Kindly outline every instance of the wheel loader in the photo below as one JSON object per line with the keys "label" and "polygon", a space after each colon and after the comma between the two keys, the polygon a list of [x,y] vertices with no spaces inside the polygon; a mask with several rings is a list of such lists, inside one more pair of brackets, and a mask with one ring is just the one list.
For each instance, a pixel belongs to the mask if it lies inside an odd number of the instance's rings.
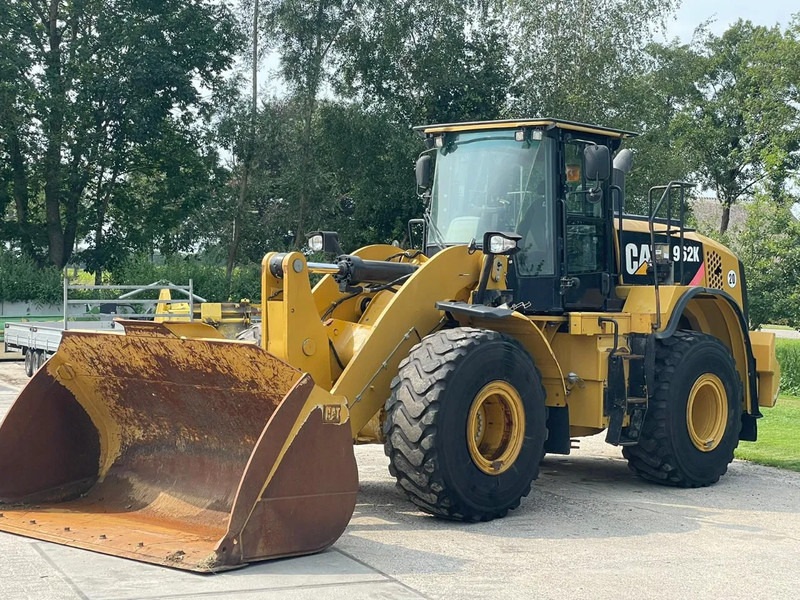
{"label": "wheel loader", "polygon": [[332,545],[345,529],[354,509],[359,486],[353,443],[383,443],[397,487],[419,510],[447,519],[478,522],[505,516],[528,494],[545,453],[569,454],[572,439],[604,432],[607,443],[619,446],[636,476],[658,483],[686,487],[709,486],[723,476],[740,440],[755,441],[761,409],[775,405],[780,377],[772,334],[748,331],[747,283],[741,262],[725,247],[685,226],[688,183],[674,182],[651,189],[645,216],[628,215],[624,188],[632,154],[620,147],[631,132],[549,118],[433,125],[417,128],[426,145],[416,166],[418,191],[426,201],[425,217],[410,224],[419,241],[414,250],[379,244],[344,253],[334,232],[312,233],[308,249],[327,253],[329,262],[311,262],[303,252],[269,252],[262,261],[262,324],[259,344],[225,339],[212,327],[180,322],[124,322],[124,334],[66,331],[60,348],[20,393],[0,428],[0,530],[131,559],[200,572],[220,571],[260,560],[314,553]]}

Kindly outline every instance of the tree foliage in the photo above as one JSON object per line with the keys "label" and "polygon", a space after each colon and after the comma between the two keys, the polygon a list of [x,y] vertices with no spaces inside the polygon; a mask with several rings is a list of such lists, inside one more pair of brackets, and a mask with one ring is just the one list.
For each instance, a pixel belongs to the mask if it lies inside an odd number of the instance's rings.
{"label": "tree foliage", "polygon": [[725,233],[729,223],[730,207],[739,200],[752,198],[760,189],[779,199],[800,165],[800,42],[797,25],[784,32],[778,26],[767,28],[740,20],[721,35],[705,34],[692,46],[672,46],[661,50],[674,61],[676,55],[693,75],[689,99],[678,112],[670,129],[678,147],[686,156],[700,182],[714,193],[723,207],[720,232]]}
{"label": "tree foliage", "polygon": [[747,206],[748,217],[745,226],[737,236],[727,240],[745,266],[749,303],[749,317],[752,328],[769,323],[787,325],[800,328],[800,239],[800,221],[793,217],[787,203],[776,203],[769,195],[761,194]]}
{"label": "tree foliage", "polygon": [[[800,164],[800,21],[772,29],[740,21],[718,36],[701,27],[689,43],[655,41],[679,0],[437,0],[239,0],[235,2],[163,0],[22,0],[0,8],[0,241],[29,264],[64,266],[77,246],[79,261],[99,275],[113,269],[115,278],[146,274],[146,255],[201,255],[203,268],[227,267],[227,286],[208,273],[201,275],[219,298],[243,288],[239,278],[268,251],[303,247],[309,230],[336,229],[346,250],[377,242],[405,241],[407,221],[425,210],[414,186],[413,164],[424,145],[411,126],[428,123],[519,117],[548,116],[614,126],[643,134],[624,143],[637,152],[627,184],[629,209],[642,212],[649,187],[676,179],[695,179],[704,193],[715,193],[725,209],[720,230],[725,233],[728,207],[740,201],[759,207],[741,238],[727,237],[744,258],[750,280],[753,321],[791,319],[797,273],[787,207],[796,201],[796,174]],[[275,95],[260,94],[258,81],[272,76]],[[184,263],[173,256],[169,263],[181,274]],[[278,65],[269,73],[258,65]]]}
{"label": "tree foliage", "polygon": [[[202,160],[205,151],[198,143],[197,123],[211,110],[200,89],[215,87],[238,49],[239,37],[229,10],[214,2],[167,0],[160,2],[137,0],[63,2],[55,0],[29,0],[6,4],[0,34],[3,56],[16,57],[4,74],[2,134],[3,148],[9,159],[21,247],[35,253],[33,233],[28,232],[37,220],[46,232],[48,261],[60,268],[67,262],[80,235],[88,234],[92,248],[90,260],[99,268],[107,265],[114,251],[105,244],[111,210],[129,197],[124,192],[133,177],[157,171],[157,177],[168,179],[180,174],[185,164],[174,164],[179,156],[189,161]],[[168,201],[186,203],[181,182],[166,186],[165,192],[179,192]],[[175,228],[168,209],[158,214],[160,230]]]}

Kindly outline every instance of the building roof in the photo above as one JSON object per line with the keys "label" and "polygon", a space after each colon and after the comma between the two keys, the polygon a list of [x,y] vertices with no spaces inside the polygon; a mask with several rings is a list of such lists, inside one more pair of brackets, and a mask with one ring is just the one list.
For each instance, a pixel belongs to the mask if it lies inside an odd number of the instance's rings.
{"label": "building roof", "polygon": [[487,121],[478,121],[457,123],[435,124],[414,127],[414,130],[427,134],[480,130],[507,129],[525,127],[555,127],[568,130],[603,135],[616,138],[636,137],[638,133],[595,125],[545,117],[542,118],[528,118]]}

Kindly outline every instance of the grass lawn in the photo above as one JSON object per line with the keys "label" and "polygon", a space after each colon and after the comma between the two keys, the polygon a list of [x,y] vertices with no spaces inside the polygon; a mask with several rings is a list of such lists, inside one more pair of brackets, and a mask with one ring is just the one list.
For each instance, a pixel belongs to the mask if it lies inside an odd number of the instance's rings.
{"label": "grass lawn", "polygon": [[760,327],[763,329],[779,330],[794,331],[795,329],[794,327],[782,325],[769,324],[765,324]]}
{"label": "grass lawn", "polygon": [[735,457],[765,465],[780,467],[793,470],[800,471],[800,397],[782,396],[774,408],[762,408],[763,418],[758,421],[758,441],[754,443],[741,441]]}

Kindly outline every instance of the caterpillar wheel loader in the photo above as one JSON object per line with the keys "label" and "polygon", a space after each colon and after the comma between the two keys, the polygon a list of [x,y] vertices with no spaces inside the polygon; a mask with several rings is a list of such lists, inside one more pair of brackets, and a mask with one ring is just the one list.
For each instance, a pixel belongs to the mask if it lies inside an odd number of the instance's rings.
{"label": "caterpillar wheel loader", "polygon": [[[332,231],[313,234],[309,247],[333,254],[328,263],[309,262],[303,252],[268,253],[262,263],[262,325],[259,345],[225,339],[213,327],[181,322],[124,322],[124,334],[66,331],[60,348],[22,391],[0,427],[0,530],[118,556],[195,571],[219,571],[259,560],[318,552],[340,537],[354,509],[358,485],[353,443],[383,443],[400,490],[421,510],[442,518],[477,522],[505,516],[528,493],[545,453],[569,454],[571,438],[606,432],[606,441],[619,447],[636,475],[661,484],[690,487],[711,485],[723,475],[740,440],[755,440],[761,408],[775,405],[780,377],[772,335],[748,331],[746,282],[742,265],[728,249],[685,226],[686,183],[676,182],[651,189],[647,216],[625,214],[625,182],[632,155],[619,147],[630,132],[545,118],[426,126],[418,129],[428,145],[417,162],[417,184],[428,203],[417,250],[375,244],[345,255]],[[324,275],[312,289],[310,274]]]}

